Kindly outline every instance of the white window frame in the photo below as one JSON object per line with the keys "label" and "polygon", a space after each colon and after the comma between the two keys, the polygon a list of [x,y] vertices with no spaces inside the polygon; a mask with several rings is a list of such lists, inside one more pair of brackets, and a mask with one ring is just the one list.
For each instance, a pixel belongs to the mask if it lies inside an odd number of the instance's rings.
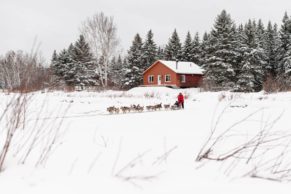
{"label": "white window frame", "polygon": [[[165,82],[171,82],[171,75],[170,74],[166,74],[165,77]],[[170,79],[167,79],[168,78]]]}
{"label": "white window frame", "polygon": [[148,83],[154,83],[154,75],[149,75],[148,78]]}
{"label": "white window frame", "polygon": [[181,75],[181,83],[186,83],[186,75]]}

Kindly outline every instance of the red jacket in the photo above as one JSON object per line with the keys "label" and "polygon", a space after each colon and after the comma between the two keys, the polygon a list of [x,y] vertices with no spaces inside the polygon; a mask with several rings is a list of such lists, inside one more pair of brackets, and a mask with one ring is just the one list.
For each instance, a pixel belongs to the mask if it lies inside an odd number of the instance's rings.
{"label": "red jacket", "polygon": [[184,101],[184,96],[181,94],[179,94],[178,97],[178,101],[179,103],[183,103]]}

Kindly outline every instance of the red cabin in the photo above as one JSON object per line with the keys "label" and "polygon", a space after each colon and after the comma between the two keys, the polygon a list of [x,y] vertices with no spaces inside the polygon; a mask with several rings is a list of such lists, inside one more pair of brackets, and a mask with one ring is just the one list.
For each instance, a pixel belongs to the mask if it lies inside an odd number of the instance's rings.
{"label": "red cabin", "polygon": [[170,61],[158,60],[153,64],[146,70],[144,71],[143,76],[143,84],[146,86],[165,86],[185,88],[188,87],[196,87],[200,86],[202,79],[203,73],[203,69],[197,65],[191,62],[174,61]]}

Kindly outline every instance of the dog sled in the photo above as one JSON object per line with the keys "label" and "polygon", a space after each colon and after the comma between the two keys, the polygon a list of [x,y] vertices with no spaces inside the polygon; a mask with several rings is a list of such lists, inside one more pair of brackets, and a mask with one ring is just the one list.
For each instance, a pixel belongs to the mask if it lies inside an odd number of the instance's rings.
{"label": "dog sled", "polygon": [[181,109],[181,107],[178,101],[177,101],[171,106],[171,110],[177,110]]}

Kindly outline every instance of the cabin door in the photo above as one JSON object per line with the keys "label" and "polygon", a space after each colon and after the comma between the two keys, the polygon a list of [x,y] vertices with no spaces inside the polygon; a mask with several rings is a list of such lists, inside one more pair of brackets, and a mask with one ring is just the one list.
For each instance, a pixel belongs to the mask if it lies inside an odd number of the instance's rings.
{"label": "cabin door", "polygon": [[161,85],[162,76],[160,75],[158,75],[158,79],[157,82],[158,80],[158,85]]}

